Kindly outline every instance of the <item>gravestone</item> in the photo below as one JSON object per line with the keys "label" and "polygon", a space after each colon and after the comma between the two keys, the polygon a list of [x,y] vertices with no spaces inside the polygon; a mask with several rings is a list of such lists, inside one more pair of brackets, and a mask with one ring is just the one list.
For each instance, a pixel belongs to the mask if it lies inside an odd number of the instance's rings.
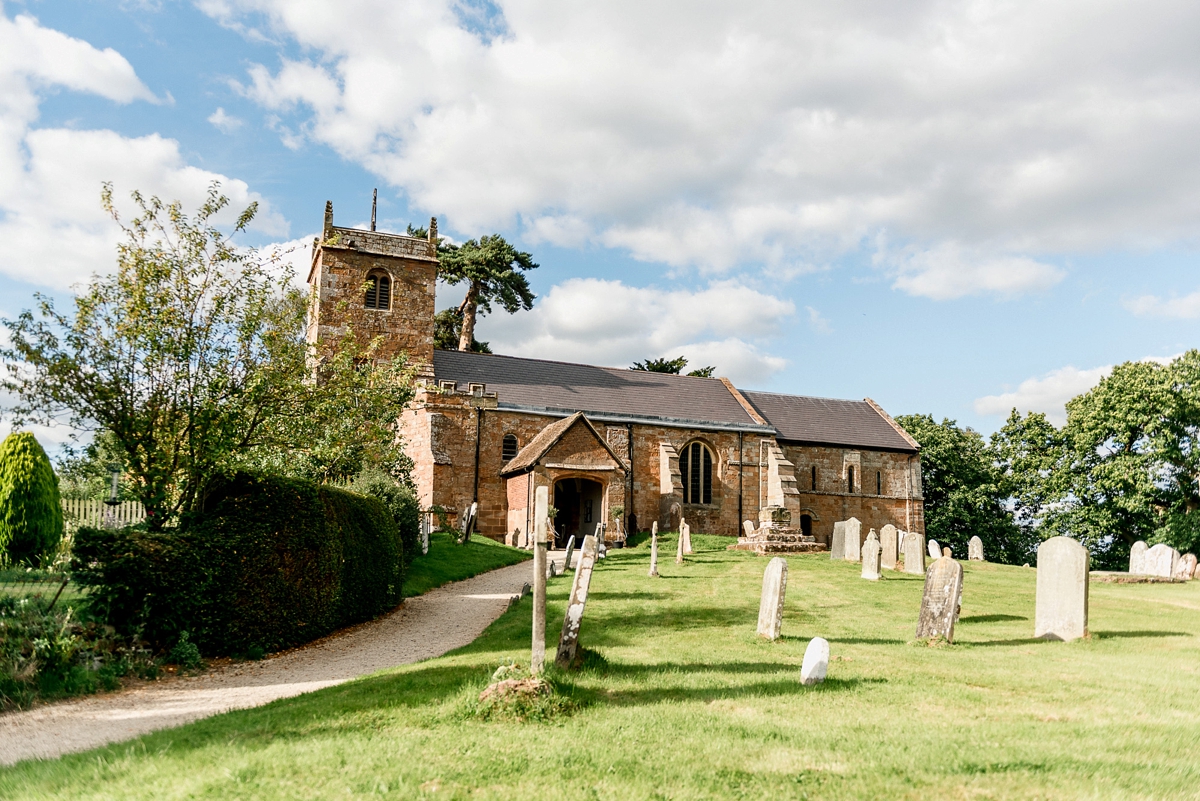
{"label": "gravestone", "polygon": [[1148,544],[1139,540],[1132,545],[1130,554],[1129,573],[1133,575],[1144,575],[1146,568],[1146,554],[1148,550]]}
{"label": "gravestone", "polygon": [[881,579],[880,564],[882,548],[879,541],[874,538],[873,530],[862,548],[862,578],[873,581]]}
{"label": "gravestone", "polygon": [[1145,558],[1144,574],[1166,578],[1173,577],[1177,564],[1178,553],[1170,546],[1160,542],[1147,550]]}
{"label": "gravestone", "polygon": [[894,525],[888,523],[880,530],[881,562],[881,569],[896,570],[899,554],[899,547],[898,532]]}
{"label": "gravestone", "polygon": [[677,536],[677,550],[675,563],[680,566],[684,561],[684,542],[682,532],[679,532]]}
{"label": "gravestone", "polygon": [[831,560],[845,560],[845,552],[846,526],[845,521],[837,521],[834,525],[830,551],[831,555]]}
{"label": "gravestone", "polygon": [[948,546],[942,548],[942,556],[950,558],[953,558],[952,549]]}
{"label": "gravestone", "polygon": [[562,669],[569,669],[573,664],[577,655],[579,634],[590,586],[591,577],[598,554],[598,542],[595,536],[584,537],[579,563],[573,581],[569,602],[565,616],[555,661],[556,666]]}
{"label": "gravestone", "polygon": [[744,520],[743,523],[744,536],[749,537],[754,534],[755,528],[751,520]]}
{"label": "gravestone", "polygon": [[534,560],[532,646],[530,670],[535,675],[543,672],[545,657],[545,618],[547,543],[548,497],[549,487],[541,486],[535,490],[535,505]]}
{"label": "gravestone", "polygon": [[423,514],[421,522],[421,546],[423,555],[427,555],[429,550],[430,542],[430,534],[431,524],[429,518]]}
{"label": "gravestone", "polygon": [[694,553],[691,542],[690,533],[690,525],[685,521],[681,521],[680,528],[680,536],[683,543],[683,550],[685,554],[692,554]]}
{"label": "gravestone", "polygon": [[648,575],[651,577],[658,577],[659,575],[657,568],[658,558],[658,547],[657,528],[656,525],[652,531],[650,567]]}
{"label": "gravestone", "polygon": [[1179,580],[1187,581],[1191,579],[1196,567],[1197,560],[1194,554],[1189,553],[1179,557],[1173,577]]}
{"label": "gravestone", "polygon": [[936,560],[942,556],[941,548],[937,541],[932,539],[928,541],[927,552],[930,558]]}
{"label": "gravestone", "polygon": [[1070,641],[1087,636],[1089,577],[1089,557],[1087,549],[1073,538],[1058,536],[1045,541],[1038,547],[1036,590],[1035,637],[1050,640]]}
{"label": "gravestone", "polygon": [[963,570],[962,565],[947,556],[938,559],[929,567],[926,576],[916,635],[917,639],[924,639],[938,636],[945,638],[948,642],[953,642],[954,628],[961,602]]}
{"label": "gravestone", "polygon": [[905,538],[904,558],[905,563],[904,572],[916,575],[925,575],[925,547],[923,536],[916,532],[909,532]]}
{"label": "gravestone", "polygon": [[1189,566],[1189,571],[1186,577],[1189,580],[1196,577],[1199,565],[1197,555],[1190,553],[1183,555],[1185,556],[1181,558],[1186,561]]}
{"label": "gravestone", "polygon": [[846,523],[845,546],[845,560],[857,562],[861,560],[861,547],[862,543],[861,522],[852,516]]}
{"label": "gravestone", "polygon": [[668,515],[667,530],[672,531],[678,531],[682,518],[682,507],[677,503],[673,503],[669,506]]}
{"label": "gravestone", "polygon": [[779,638],[780,634],[787,581],[788,566],[786,560],[780,557],[775,557],[767,565],[763,579],[757,630],[758,635],[773,641]]}
{"label": "gravestone", "polygon": [[571,534],[566,545],[564,567],[568,571],[571,567],[571,563],[575,548],[575,536]]}
{"label": "gravestone", "polygon": [[969,542],[968,549],[968,559],[971,561],[984,561],[983,548],[982,540],[977,536],[972,536]]}
{"label": "gravestone", "polygon": [[829,643],[825,639],[818,637],[812,639],[806,648],[802,664],[801,675],[802,685],[811,686],[823,682],[827,674],[830,652]]}

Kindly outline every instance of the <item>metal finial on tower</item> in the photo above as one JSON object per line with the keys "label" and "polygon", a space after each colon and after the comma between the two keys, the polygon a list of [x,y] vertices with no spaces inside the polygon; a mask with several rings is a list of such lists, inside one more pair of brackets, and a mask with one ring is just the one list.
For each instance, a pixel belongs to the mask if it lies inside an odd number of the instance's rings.
{"label": "metal finial on tower", "polygon": [[436,243],[438,238],[437,225],[437,217],[431,217],[428,233],[428,241]]}
{"label": "metal finial on tower", "polygon": [[376,219],[377,197],[377,187],[373,191],[370,228],[372,232],[376,231]]}

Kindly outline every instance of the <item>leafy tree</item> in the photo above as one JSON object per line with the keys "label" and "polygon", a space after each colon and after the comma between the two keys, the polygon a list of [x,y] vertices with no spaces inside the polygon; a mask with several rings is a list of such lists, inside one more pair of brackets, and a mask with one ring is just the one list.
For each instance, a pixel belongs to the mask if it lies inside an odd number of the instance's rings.
{"label": "leafy tree", "polygon": [[[455,350],[459,349],[463,315],[458,309],[447,309],[435,315],[435,325],[434,348],[446,350]],[[492,353],[488,342],[483,342],[476,340],[472,337],[470,351],[480,353]]]}
{"label": "leafy tree", "polygon": [[[250,466],[322,478],[354,475],[367,461],[403,470],[393,424],[411,395],[411,373],[401,360],[376,360],[377,341],[359,346],[352,331],[320,353],[313,353],[304,339],[307,296],[292,285],[293,275],[279,260],[237,247],[213,225],[213,219],[228,203],[215,184],[197,214],[189,218],[178,205],[132,193],[140,214],[125,225],[114,275],[96,277],[74,300],[74,313],[59,312],[51,299],[39,295],[38,315],[29,310],[5,322],[12,343],[0,353],[9,370],[3,386],[16,396],[15,421],[64,419],[78,430],[107,431],[132,481],[134,494],[146,506],[150,528],[157,529],[203,505],[202,490],[214,476]],[[243,230],[257,210],[253,204],[239,216],[234,233]],[[102,196],[106,210],[119,222],[107,184]]]}
{"label": "leafy tree", "polygon": [[[671,374],[680,374],[689,362],[685,357],[681,356],[674,359],[659,358],[636,362],[629,368],[630,370]],[[691,376],[710,378],[715,376],[715,366],[707,366],[686,373]]]}
{"label": "leafy tree", "polygon": [[27,561],[40,566],[46,556],[57,546],[63,535],[64,525],[58,482],[45,451],[31,432],[17,432],[9,435],[0,445],[0,555],[6,550],[11,562]]}
{"label": "leafy tree", "polygon": [[1027,559],[1032,545],[1014,522],[1004,503],[1007,495],[1003,475],[997,467],[982,436],[972,429],[959,427],[955,421],[945,419],[939,424],[931,415],[909,415],[896,418],[897,422],[921,445],[922,482],[927,536],[951,547],[956,554],[965,555],[970,537],[979,535],[990,560],[1019,564]]}
{"label": "leafy tree", "polygon": [[[117,464],[124,474],[123,455],[118,444],[109,432],[99,430],[90,442],[81,448],[66,446],[65,453],[57,459],[60,491],[63,498],[83,500],[105,500],[110,497],[111,477],[111,466]],[[134,500],[127,482],[121,481],[118,488],[118,500]]]}
{"label": "leafy tree", "polygon": [[493,303],[497,303],[509,313],[532,308],[534,297],[524,273],[538,267],[529,253],[518,251],[499,234],[469,240],[459,245],[439,244],[439,277],[454,285],[466,282],[467,288],[466,295],[457,310],[462,319],[457,349],[465,351],[473,349],[476,320],[478,314],[491,312]]}
{"label": "leafy tree", "polygon": [[1062,460],[1062,438],[1060,433],[1042,412],[1030,412],[1024,418],[1014,409],[1003,427],[991,437],[990,450],[1002,477],[1008,507],[1012,513],[1014,522],[1021,530],[1024,538],[1032,545],[1041,539],[1039,528],[1044,522],[1046,511],[1058,492],[1055,486]]}

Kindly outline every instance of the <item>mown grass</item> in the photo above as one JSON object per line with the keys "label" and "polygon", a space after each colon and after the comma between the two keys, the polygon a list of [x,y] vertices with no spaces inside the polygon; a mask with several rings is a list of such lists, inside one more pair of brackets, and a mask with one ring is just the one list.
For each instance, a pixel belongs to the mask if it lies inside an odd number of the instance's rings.
{"label": "mown grass", "polygon": [[[529,600],[513,608],[472,645],[445,657],[253,710],[241,711],[61,760],[26,763],[0,772],[0,797],[141,798],[769,798],[1194,798],[1200,796],[1200,585],[1092,585],[1090,640],[1068,643],[1033,641],[1034,570],[968,562],[957,643],[933,649],[912,643],[922,579],[895,573],[876,583],[860,580],[858,566],[818,556],[791,557],[783,639],[772,644],[754,637],[764,559],[720,549],[727,541],[695,536],[698,552],[683,567],[661,558],[659,579],[647,578],[648,547],[612,551],[595,573],[581,638],[592,653],[579,674],[552,676],[573,710],[538,722],[481,722],[470,710],[498,663],[528,660]],[[806,689],[797,681],[805,644],[815,635],[830,639],[834,658],[825,684]],[[560,621],[570,583],[566,576],[550,583],[549,614]]]}
{"label": "mown grass", "polygon": [[476,536],[463,545],[458,545],[449,533],[435,532],[430,535],[429,554],[418,555],[408,569],[404,585],[404,596],[409,597],[419,595],[450,582],[466,579],[490,570],[518,563],[531,558],[531,553],[503,545],[482,536]]}

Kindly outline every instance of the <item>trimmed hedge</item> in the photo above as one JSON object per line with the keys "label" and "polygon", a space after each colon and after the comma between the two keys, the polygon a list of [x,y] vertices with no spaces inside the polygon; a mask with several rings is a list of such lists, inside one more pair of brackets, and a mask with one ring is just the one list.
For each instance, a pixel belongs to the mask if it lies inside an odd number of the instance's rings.
{"label": "trimmed hedge", "polygon": [[256,648],[272,651],[303,644],[345,626],[371,619],[401,603],[404,572],[403,545],[392,514],[376,499],[301,480],[242,474],[209,487],[204,512],[180,530],[155,534],[135,529],[116,531],[81,529],[75,538],[76,580],[88,587],[96,610],[122,631],[137,632],[161,649],[173,644],[184,630],[206,655],[241,654]]}
{"label": "trimmed hedge", "polygon": [[7,436],[0,445],[0,552],[6,551],[12,563],[30,562],[39,567],[47,562],[64,535],[64,523],[58,479],[43,448],[31,432],[16,432]]}
{"label": "trimmed hedge", "polygon": [[411,488],[396,481],[392,476],[381,470],[369,470],[357,476],[349,488],[353,492],[378,499],[389,509],[399,529],[404,549],[404,559],[406,567],[411,564],[420,550],[420,504]]}

